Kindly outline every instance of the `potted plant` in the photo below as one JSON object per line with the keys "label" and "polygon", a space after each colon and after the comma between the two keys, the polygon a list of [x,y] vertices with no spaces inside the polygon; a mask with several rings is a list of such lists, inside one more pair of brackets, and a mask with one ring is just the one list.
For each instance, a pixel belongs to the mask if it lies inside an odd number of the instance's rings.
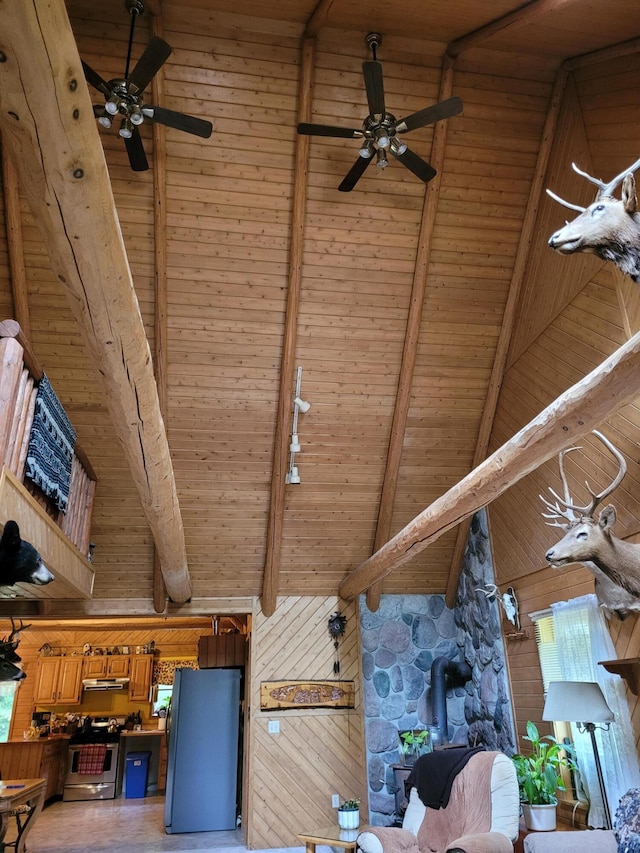
{"label": "potted plant", "polygon": [[556,824],[557,790],[566,790],[561,773],[563,769],[570,769],[575,766],[570,753],[570,747],[561,743],[552,735],[540,736],[537,728],[531,720],[526,725],[527,735],[522,738],[531,743],[531,752],[527,754],[516,754],[512,757],[516,770],[521,804],[527,828],[533,830],[555,830]]}
{"label": "potted plant", "polygon": [[353,798],[342,802],[338,809],[338,823],[340,828],[345,829],[357,829],[360,821],[359,816],[359,799]]}
{"label": "potted plant", "polygon": [[430,731],[427,729],[417,729],[399,732],[401,744],[401,760],[403,764],[408,765],[414,764],[417,758],[424,753],[429,751],[431,746]]}

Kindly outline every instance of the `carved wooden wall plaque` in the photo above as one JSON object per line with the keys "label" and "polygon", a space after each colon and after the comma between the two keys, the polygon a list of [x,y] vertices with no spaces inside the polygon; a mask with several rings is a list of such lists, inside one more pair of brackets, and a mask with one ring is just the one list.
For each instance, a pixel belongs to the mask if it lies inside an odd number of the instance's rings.
{"label": "carved wooden wall plaque", "polygon": [[355,697],[354,681],[275,681],[261,683],[260,694],[260,706],[262,710],[320,707],[343,708],[353,708]]}

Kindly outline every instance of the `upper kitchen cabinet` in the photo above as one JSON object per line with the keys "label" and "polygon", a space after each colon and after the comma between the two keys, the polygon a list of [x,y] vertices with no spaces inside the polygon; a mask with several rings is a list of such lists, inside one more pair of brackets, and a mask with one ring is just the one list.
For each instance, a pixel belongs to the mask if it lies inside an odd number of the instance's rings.
{"label": "upper kitchen cabinet", "polygon": [[153,666],[153,655],[133,655],[130,664],[129,700],[137,702],[148,702],[150,698],[151,682]]}
{"label": "upper kitchen cabinet", "polygon": [[130,663],[130,657],[127,655],[111,655],[107,656],[93,655],[84,658],[83,677],[89,678],[112,677],[126,677],[129,675]]}
{"label": "upper kitchen cabinet", "polygon": [[70,657],[44,657],[39,659],[34,692],[34,704],[47,706],[80,704],[82,688],[83,658],[78,656]]}

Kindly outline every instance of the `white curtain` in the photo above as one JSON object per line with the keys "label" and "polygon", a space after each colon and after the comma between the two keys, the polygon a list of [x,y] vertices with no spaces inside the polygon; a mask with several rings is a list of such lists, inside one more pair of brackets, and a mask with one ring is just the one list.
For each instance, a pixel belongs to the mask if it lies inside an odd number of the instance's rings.
{"label": "white curtain", "polygon": [[[597,662],[615,659],[617,655],[602,612],[594,594],[551,605],[555,634],[563,680],[598,682],[616,719],[607,731],[597,727],[596,738],[612,820],[620,798],[631,788],[640,786],[640,773],[624,685],[620,676],[608,672]],[[585,732],[579,732],[576,724],[572,722],[571,727],[578,765],[587,789],[590,801],[588,824],[593,827],[605,826],[603,806],[598,783],[590,735]]]}

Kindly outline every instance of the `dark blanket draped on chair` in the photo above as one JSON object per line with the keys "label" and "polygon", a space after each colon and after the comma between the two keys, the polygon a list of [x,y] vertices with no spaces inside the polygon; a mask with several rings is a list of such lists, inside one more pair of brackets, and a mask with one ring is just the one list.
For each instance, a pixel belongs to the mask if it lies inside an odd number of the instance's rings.
{"label": "dark blanket draped on chair", "polygon": [[25,475],[40,487],[46,495],[52,499],[60,511],[67,512],[73,455],[76,439],[76,433],[46,375],[44,373],[38,385],[33,423],[27,453]]}

